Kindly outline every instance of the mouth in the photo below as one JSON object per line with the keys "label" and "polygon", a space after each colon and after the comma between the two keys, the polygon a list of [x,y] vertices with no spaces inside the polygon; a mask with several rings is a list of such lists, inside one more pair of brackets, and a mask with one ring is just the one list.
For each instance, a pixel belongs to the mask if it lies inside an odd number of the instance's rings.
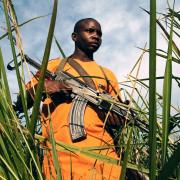
{"label": "mouth", "polygon": [[89,44],[94,47],[99,47],[100,45],[101,44],[97,42],[93,42]]}

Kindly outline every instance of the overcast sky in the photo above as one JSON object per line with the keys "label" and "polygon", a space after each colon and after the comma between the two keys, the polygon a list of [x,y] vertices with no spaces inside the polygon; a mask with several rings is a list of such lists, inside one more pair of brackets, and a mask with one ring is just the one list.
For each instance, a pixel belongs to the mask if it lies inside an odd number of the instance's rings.
{"label": "overcast sky", "polygon": [[[119,81],[123,81],[130,71],[140,55],[141,51],[135,47],[144,47],[145,43],[149,43],[148,39],[149,37],[149,16],[139,8],[142,7],[149,10],[149,0],[59,0],[58,13],[55,31],[55,35],[62,47],[66,55],[70,55],[73,51],[73,43],[70,37],[74,26],[75,22],[82,18],[91,17],[97,19],[102,26],[103,37],[103,42],[101,47],[95,55],[95,59],[98,63],[111,69],[116,75]],[[50,15],[48,16],[34,21],[20,28],[22,37],[24,51],[31,57],[38,60],[42,60],[50,19]],[[21,23],[33,17],[49,14],[52,12],[53,0],[17,0],[13,1],[20,24]],[[6,63],[12,59],[11,53],[7,50],[11,48],[7,38],[0,41],[0,45],[2,49],[4,58]],[[143,57],[143,64],[140,70],[139,78],[148,77],[148,54]],[[14,75],[12,72],[8,72],[8,77],[12,93],[17,93],[17,84],[14,79]],[[173,103],[180,106],[179,89],[175,83],[173,83]],[[157,46],[167,51],[167,45],[165,40],[163,39],[159,29],[158,32]],[[164,70],[164,60],[158,58],[157,63],[157,76],[163,76]],[[165,0],[157,0],[157,11],[160,12],[166,13],[167,5]],[[5,22],[3,15],[2,8],[0,10],[0,35],[4,34]],[[53,43],[50,58],[61,56],[54,42]],[[175,64],[173,67],[173,74],[180,77],[179,65]],[[175,11],[180,11],[180,1],[176,1]],[[162,95],[161,88],[162,84],[158,80],[158,90]],[[176,37],[175,41],[180,45],[180,41]]]}

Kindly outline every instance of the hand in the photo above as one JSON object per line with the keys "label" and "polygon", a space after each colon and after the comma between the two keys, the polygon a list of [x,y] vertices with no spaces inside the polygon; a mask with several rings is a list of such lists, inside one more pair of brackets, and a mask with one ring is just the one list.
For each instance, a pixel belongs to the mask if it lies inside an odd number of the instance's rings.
{"label": "hand", "polygon": [[52,80],[48,80],[46,79],[44,85],[46,91],[48,91],[46,92],[50,94],[52,93],[59,92],[61,90],[65,91],[65,92],[69,90],[72,90],[72,88],[66,83],[62,81]]}
{"label": "hand", "polygon": [[123,127],[125,122],[125,119],[121,117],[119,117],[116,113],[112,112],[110,112],[108,119],[107,124],[114,126]]}
{"label": "hand", "polygon": [[[110,112],[110,114],[108,118],[108,122],[106,122],[110,125],[114,126],[118,126],[122,127],[126,124],[124,123],[128,123],[130,121],[125,118],[127,117],[119,117],[116,113],[112,112]],[[129,100],[125,100],[123,103],[126,105],[129,105],[130,103],[130,101]]]}

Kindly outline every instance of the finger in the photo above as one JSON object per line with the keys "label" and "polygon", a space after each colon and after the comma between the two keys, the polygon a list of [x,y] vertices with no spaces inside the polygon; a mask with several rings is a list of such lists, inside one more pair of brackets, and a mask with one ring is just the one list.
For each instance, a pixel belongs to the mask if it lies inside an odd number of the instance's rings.
{"label": "finger", "polygon": [[58,92],[60,90],[59,83],[60,82],[49,80],[45,80],[45,85],[44,83],[45,88],[48,93]]}
{"label": "finger", "polygon": [[115,125],[114,117],[113,117],[112,113],[110,113],[108,119],[108,123],[111,125]]}
{"label": "finger", "polygon": [[67,90],[71,90],[73,89],[69,86],[70,85],[65,82],[60,82],[61,85],[63,89]]}
{"label": "finger", "polygon": [[123,118],[118,116],[118,115],[114,113],[110,113],[109,120],[110,125],[119,126],[123,126],[124,122]]}

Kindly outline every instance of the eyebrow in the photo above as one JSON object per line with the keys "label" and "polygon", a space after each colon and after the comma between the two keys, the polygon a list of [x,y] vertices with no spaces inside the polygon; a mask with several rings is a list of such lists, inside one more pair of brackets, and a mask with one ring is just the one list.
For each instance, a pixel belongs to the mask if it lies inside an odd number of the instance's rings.
{"label": "eyebrow", "polygon": [[96,31],[99,36],[102,36],[102,31],[98,29],[93,26],[91,27],[84,28],[85,31],[90,30]]}

